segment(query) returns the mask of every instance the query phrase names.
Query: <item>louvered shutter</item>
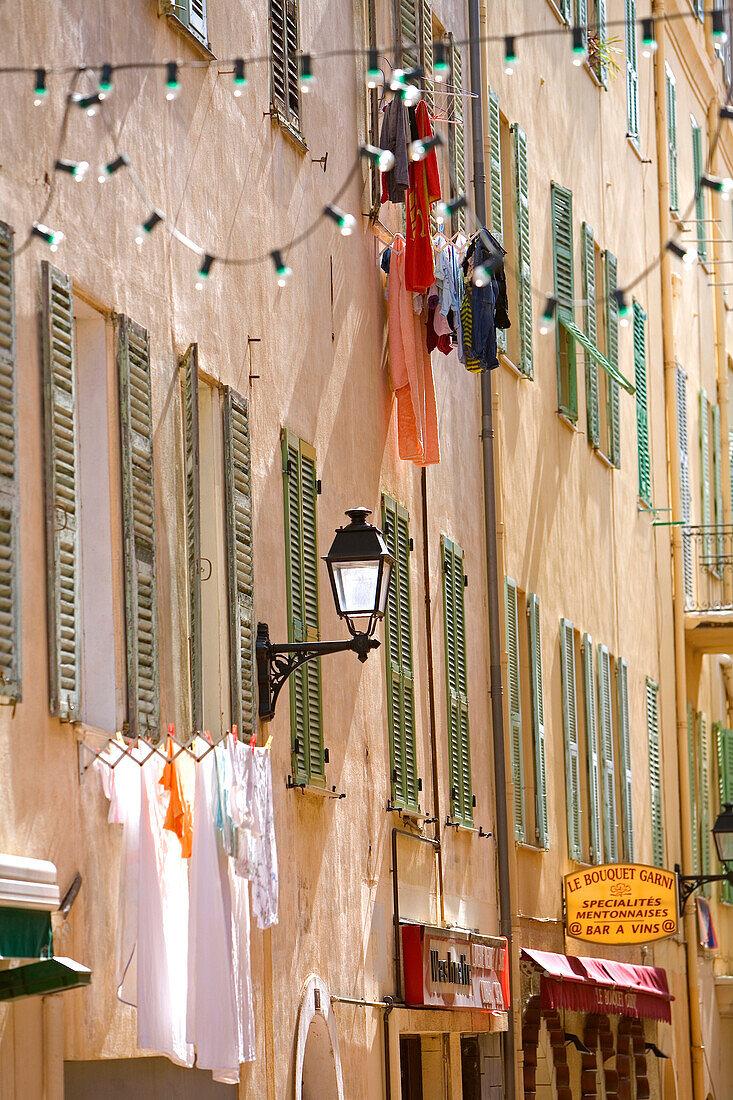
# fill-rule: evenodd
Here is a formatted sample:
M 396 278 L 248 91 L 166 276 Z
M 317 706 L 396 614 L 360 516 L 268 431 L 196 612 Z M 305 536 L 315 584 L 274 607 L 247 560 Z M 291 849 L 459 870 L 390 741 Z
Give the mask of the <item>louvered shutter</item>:
M 670 209 L 675 213 L 679 213 L 677 166 L 677 124 L 676 101 L 676 80 L 670 68 L 667 64 L 665 71 L 666 87 L 667 129 L 668 152 L 669 194 Z
M 19 498 L 18 494 L 16 338 L 13 229 L 0 221 L 0 698 L 15 702 L 21 701 L 21 626 L 19 560 Z
M 473 818 L 468 711 L 465 628 L 464 565 L 463 550 L 444 535 L 441 540 L 443 583 L 449 746 L 449 772 L 451 817 L 465 825 L 472 825 Z
M 273 109 L 298 131 L 300 128 L 300 96 L 298 62 L 299 41 L 297 0 L 270 0 L 271 74 L 271 96 Z
M 597 347 L 596 281 L 595 276 L 595 247 L 593 229 L 585 221 L 582 225 L 582 257 L 584 292 L 583 296 L 585 300 L 584 310 L 585 332 L 591 342 Z M 593 446 L 598 446 L 600 441 L 598 378 L 598 366 L 592 355 L 585 355 L 587 416 L 588 438 Z
M 610 655 L 607 647 L 600 645 L 598 649 L 598 669 L 601 759 L 601 783 L 603 807 L 604 837 L 604 856 L 606 862 L 615 862 L 618 856 L 617 822 L 618 818 L 616 794 L 612 704 Z
M 697 226 L 697 249 L 699 257 L 704 261 L 707 257 L 705 210 L 705 193 L 700 181 L 704 168 L 702 148 L 702 135 L 700 127 L 691 115 L 691 123 L 693 158 L 693 189 L 695 197 L 695 206 Z
M 515 839 L 523 843 L 526 839 L 526 825 L 524 787 L 523 739 L 521 709 L 521 694 L 517 586 L 513 580 L 506 578 L 505 586 L 507 667 L 508 703 L 510 730 Z
M 637 50 L 636 0 L 626 0 L 626 60 L 627 82 L 627 136 L 638 142 L 639 129 Z
M 388 714 L 391 766 L 391 797 L 394 805 L 413 810 L 418 809 L 418 783 L 416 754 L 414 686 L 412 652 L 409 559 L 410 552 L 409 515 L 404 507 L 384 495 L 382 517 L 386 543 L 395 563 L 389 591 L 385 621 L 385 650 L 388 697 Z
M 618 369 L 619 363 L 618 322 L 618 304 L 614 295 L 617 288 L 617 262 L 614 255 L 606 250 L 605 257 L 605 274 L 607 358 L 614 368 Z M 608 457 L 614 466 L 620 468 L 620 394 L 618 382 L 607 376 L 607 408 L 609 429 L 610 453 Z
M 727 803 L 733 803 L 733 730 L 723 728 L 718 723 L 717 734 L 718 776 L 719 804 L 721 808 Z M 733 886 L 725 881 L 721 886 L 721 900 L 733 904 Z
M 79 612 L 80 602 L 78 563 L 80 559 L 78 515 L 77 416 L 74 339 L 73 294 L 70 278 L 45 261 L 42 265 L 43 299 L 44 448 L 46 506 L 47 586 L 50 708 L 52 714 L 69 721 L 79 719 L 81 651 Z
M 708 569 L 712 564 L 712 542 L 709 529 L 711 524 L 710 468 L 709 451 L 709 432 L 708 403 L 705 389 L 700 389 L 699 394 L 699 425 L 701 476 L 701 509 L 702 523 L 705 529 L 702 540 L 703 544 L 704 562 Z
M 558 319 L 564 317 L 572 322 L 574 315 L 572 193 L 554 182 L 551 188 L 551 204 L 553 235 L 553 259 L 554 295 L 557 301 Z M 574 341 L 568 338 L 559 322 L 556 326 L 556 343 L 559 410 L 573 420 L 577 418 L 576 353 Z
M 707 717 L 699 712 L 697 718 L 698 732 L 698 746 L 697 758 L 699 770 L 698 784 L 699 798 L 699 810 L 698 814 L 699 824 L 700 867 L 702 875 L 711 874 L 711 849 L 709 795 L 709 762 Z M 707 884 L 702 887 L 702 893 L 710 897 L 710 888 Z
M 117 358 L 120 398 L 126 643 L 128 724 L 131 736 L 145 736 L 157 741 L 159 735 L 158 612 L 157 601 L 152 407 L 149 345 L 147 331 L 128 318 L 121 315 L 117 321 Z
M 546 739 L 544 713 L 540 614 L 539 598 L 531 592 L 528 597 L 530 683 L 533 717 L 535 775 L 535 832 L 537 844 L 544 849 L 549 849 L 549 822 L 547 792 L 546 759 Z
M 652 854 L 654 866 L 664 867 L 664 832 L 661 766 L 659 735 L 658 685 L 647 677 L 646 684 L 646 707 L 648 742 L 651 812 Z
M 712 405 L 712 412 L 713 490 L 715 537 L 716 569 L 722 577 L 725 566 L 725 555 L 723 524 L 722 471 L 720 412 L 719 405 Z
M 189 603 L 189 671 L 190 677 L 192 733 L 201 732 L 203 727 L 202 633 L 201 596 L 200 503 L 199 441 L 198 360 L 198 345 L 192 343 L 181 360 L 183 399 L 186 529 L 186 545 Z
M 434 105 L 433 62 L 433 46 L 432 9 L 430 0 L 420 0 L 421 24 L 421 62 L 424 72 L 423 86 L 424 90 L 424 96 L 428 109 L 432 113 Z
M 417 67 L 420 61 L 420 11 L 419 6 L 420 0 L 399 0 L 399 41 L 401 49 L 401 67 L 406 70 Z
M 288 633 L 290 641 L 316 641 L 319 637 L 316 506 L 317 488 L 314 449 L 291 432 L 283 429 L 282 440 L 286 544 L 286 572 L 288 607 Z M 321 786 L 325 783 L 325 766 L 323 740 L 320 660 L 316 659 L 304 664 L 290 676 L 290 702 L 293 769 L 296 781 Z
M 598 864 L 603 862 L 603 856 L 601 834 L 601 799 L 596 702 L 596 683 L 594 673 L 593 644 L 591 636 L 585 633 L 582 642 L 584 682 L 586 749 L 588 768 L 590 862 Z
M 639 479 L 639 496 L 647 505 L 652 506 L 652 496 L 648 411 L 646 348 L 646 314 L 634 299 L 633 306 L 633 334 L 636 400 Z
M 688 771 L 690 802 L 690 813 L 692 860 L 692 868 L 691 873 L 696 875 L 700 873 L 698 822 L 697 778 L 696 769 L 695 734 L 695 723 L 691 704 L 688 703 L 687 713 Z
M 575 0 L 575 24 L 586 29 L 588 25 L 588 0 Z M 587 30 L 582 38 L 587 45 Z
M 453 186 L 456 195 L 465 194 L 466 188 L 465 165 L 465 136 L 462 61 L 462 52 L 460 47 L 455 44 L 454 35 L 450 35 L 450 52 L 451 80 L 454 90 L 450 98 L 449 111 L 449 118 L 454 120 L 449 126 L 449 149 Z M 455 230 L 465 230 L 465 208 L 457 212 L 454 221 Z
M 580 861 L 582 856 L 581 803 L 581 783 L 579 753 L 574 626 L 570 621 L 561 618 L 560 628 L 561 672 L 566 768 L 566 797 L 568 828 L 568 853 L 571 860 Z
M 621 763 L 621 794 L 622 830 L 625 859 L 629 862 L 634 862 L 633 784 L 632 771 L 628 675 L 628 663 L 624 658 L 618 662 L 617 671 L 619 733 Z
M 596 30 L 599 41 L 605 45 L 607 41 L 607 29 L 606 0 L 596 0 L 596 13 L 597 17 Z M 597 75 L 602 84 L 606 85 L 608 78 L 608 69 L 604 54 L 599 63 L 598 68 Z
M 488 122 L 490 146 L 490 162 L 491 232 L 503 246 L 504 240 L 502 176 L 501 145 L 501 130 L 499 106 L 497 94 L 493 89 L 489 88 L 488 93 Z M 506 352 L 507 348 L 507 329 L 497 329 L 497 346 L 499 351 Z
M 559 6 L 562 17 L 565 22 L 569 23 L 571 19 L 571 0 L 559 0 Z
M 199 38 L 205 43 L 207 42 L 207 0 L 185 0 L 181 3 L 177 0 L 174 10 L 176 15 L 180 17 L 187 27 Z
M 247 399 L 227 387 L 225 392 L 223 411 L 223 437 L 229 628 L 231 710 L 231 724 L 236 724 L 242 736 L 249 737 L 256 728 L 255 651 L 253 546 L 253 522 L 249 409 Z
M 685 605 L 688 609 L 692 604 L 694 596 L 693 585 L 693 570 L 691 536 L 686 528 L 690 523 L 691 497 L 690 486 L 687 416 L 687 375 L 677 363 L 676 370 L 676 403 L 680 489 L 680 502 L 681 516 L 684 526 L 682 531 L 683 577 L 685 596 Z
M 518 291 L 520 358 L 519 368 L 524 375 L 533 379 L 532 305 L 531 262 L 530 239 L 528 162 L 526 134 L 516 123 L 513 128 L 514 140 L 515 174 L 515 201 L 518 274 Z

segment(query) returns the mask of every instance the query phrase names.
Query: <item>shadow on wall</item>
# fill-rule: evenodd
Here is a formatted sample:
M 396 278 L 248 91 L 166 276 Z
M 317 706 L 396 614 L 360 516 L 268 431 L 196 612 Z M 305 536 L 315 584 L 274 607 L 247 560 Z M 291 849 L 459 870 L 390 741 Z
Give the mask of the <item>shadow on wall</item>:
M 64 1100 L 145 1100 L 150 1097 L 164 1097 L 168 1100 L 237 1100 L 238 1087 L 214 1082 L 210 1072 L 176 1066 L 165 1058 L 151 1057 L 147 1058 L 68 1062 L 64 1063 Z

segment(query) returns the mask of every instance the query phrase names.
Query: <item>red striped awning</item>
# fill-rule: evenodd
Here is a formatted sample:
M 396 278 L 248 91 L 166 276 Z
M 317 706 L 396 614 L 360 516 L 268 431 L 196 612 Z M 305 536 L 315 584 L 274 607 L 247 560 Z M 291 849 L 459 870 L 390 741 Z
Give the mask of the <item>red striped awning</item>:
M 542 1009 L 566 1008 L 573 1011 L 620 1015 L 671 1022 L 671 1002 L 674 998 L 670 994 L 665 969 L 603 959 L 571 956 L 522 948 L 522 957 L 535 965 L 542 973 L 540 985 L 540 1004 Z

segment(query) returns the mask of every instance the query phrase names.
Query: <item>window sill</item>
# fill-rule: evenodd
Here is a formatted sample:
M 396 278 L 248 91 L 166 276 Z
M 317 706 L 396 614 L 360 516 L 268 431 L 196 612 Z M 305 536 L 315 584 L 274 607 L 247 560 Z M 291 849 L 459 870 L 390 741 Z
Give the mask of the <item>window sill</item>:
M 607 83 L 602 80 L 597 74 L 591 65 L 589 61 L 586 61 L 583 67 L 594 85 L 601 90 L 606 91 L 608 90 Z
M 445 822 L 445 827 L 455 829 L 456 833 L 474 834 L 480 838 L 488 838 L 494 834 L 484 831 L 482 826 L 477 827 L 465 823 L 447 816 Z
M 308 152 L 308 147 L 301 133 L 282 113 L 274 104 L 271 104 L 269 114 L 272 122 L 282 131 L 284 135 L 295 147 L 299 152 L 304 154 Z
M 434 816 L 421 812 L 418 803 L 418 809 L 414 810 L 395 805 L 389 799 L 385 807 L 387 812 L 396 814 L 405 822 L 421 829 L 428 824 L 436 824 L 437 820 Z
M 499 362 L 520 380 L 530 381 L 532 379 L 525 373 L 504 353 L 499 353 Z
M 559 23 L 563 26 L 567 26 L 569 25 L 563 16 L 561 11 L 557 5 L 553 0 L 547 0 L 548 5 Z
M 576 420 L 572 420 L 568 415 L 560 410 L 557 410 L 557 415 L 560 422 L 570 431 L 575 434 L 579 434 L 579 429 Z
M 670 218 L 675 224 L 680 231 L 684 232 L 686 229 L 686 224 L 681 217 L 678 211 L 674 210 L 670 207 L 669 212 Z
M 549 852 L 549 848 L 542 847 L 537 844 L 533 844 L 527 841 L 515 841 L 515 846 L 518 850 L 536 854 L 543 855 Z
M 181 21 L 175 13 L 174 4 L 171 0 L 161 0 L 159 9 L 161 14 L 165 15 L 168 22 L 198 53 L 208 60 L 215 60 L 216 56 L 211 50 L 209 42 L 205 42 Z
M 641 164 L 651 163 L 650 158 L 645 158 L 639 146 L 638 138 L 632 136 L 627 133 L 626 138 L 627 144 Z
M 599 460 L 607 467 L 612 470 L 618 469 L 612 461 L 598 446 L 594 446 L 594 451 Z
M 335 786 L 329 788 L 310 784 L 306 782 L 298 782 L 289 774 L 286 781 L 286 789 L 299 791 L 303 795 L 309 794 L 324 799 L 331 799 L 338 800 L 346 798 L 346 792 L 338 792 Z

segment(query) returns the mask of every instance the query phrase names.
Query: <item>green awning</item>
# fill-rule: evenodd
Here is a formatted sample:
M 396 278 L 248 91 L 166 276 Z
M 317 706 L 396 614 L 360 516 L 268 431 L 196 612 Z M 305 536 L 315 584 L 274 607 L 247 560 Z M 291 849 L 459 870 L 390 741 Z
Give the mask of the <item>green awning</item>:
M 607 374 L 632 396 L 635 392 L 635 387 L 620 372 L 595 346 L 581 329 L 571 320 L 558 311 L 558 320 L 566 330 L 584 349 Z
M 21 966 L 0 972 L 0 1002 L 50 994 L 89 985 L 91 981 L 91 970 L 68 958 L 59 958 L 44 959 Z
M 0 957 L 13 958 L 47 959 L 53 955 L 53 943 L 50 911 L 0 907 Z

